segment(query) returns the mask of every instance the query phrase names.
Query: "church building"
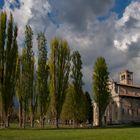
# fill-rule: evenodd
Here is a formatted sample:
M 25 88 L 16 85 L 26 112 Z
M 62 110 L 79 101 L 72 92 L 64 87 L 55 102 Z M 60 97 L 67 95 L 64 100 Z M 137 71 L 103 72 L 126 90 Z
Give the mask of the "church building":
M 108 105 L 102 120 L 104 125 L 111 124 L 126 124 L 136 122 L 140 122 L 140 86 L 137 86 L 133 84 L 133 72 L 131 72 L 127 70 L 125 70 L 119 74 L 119 82 L 110 81 L 109 87 L 111 95 L 111 99 L 109 105 Z M 96 126 L 98 125 L 98 109 L 96 103 L 93 103 L 93 125 Z

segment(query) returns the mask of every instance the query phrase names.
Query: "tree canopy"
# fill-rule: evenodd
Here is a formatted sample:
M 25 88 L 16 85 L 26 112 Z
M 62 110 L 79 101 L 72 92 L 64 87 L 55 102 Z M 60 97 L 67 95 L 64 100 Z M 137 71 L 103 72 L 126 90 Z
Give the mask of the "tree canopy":
M 94 95 L 93 93 L 94 102 L 97 104 L 98 108 L 99 118 L 98 117 L 99 121 L 99 125 L 102 126 L 102 119 L 105 112 L 105 111 L 110 99 L 109 85 L 109 74 L 107 65 L 105 59 L 102 57 L 98 57 L 96 61 L 94 66 L 93 77 L 93 91 Z

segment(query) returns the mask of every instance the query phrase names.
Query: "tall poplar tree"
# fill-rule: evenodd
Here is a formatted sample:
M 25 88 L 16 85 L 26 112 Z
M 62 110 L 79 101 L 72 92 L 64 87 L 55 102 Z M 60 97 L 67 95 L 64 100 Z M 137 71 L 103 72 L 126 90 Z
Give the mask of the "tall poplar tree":
M 25 127 L 25 126 L 27 111 L 30 111 L 30 115 L 31 127 L 35 126 L 34 125 L 34 113 L 35 109 L 34 86 L 34 55 L 32 48 L 33 46 L 32 38 L 33 34 L 32 30 L 30 26 L 26 26 L 25 31 L 25 46 L 22 51 L 22 87 L 23 91 L 22 89 L 23 105 L 23 127 Z M 26 107 L 30 106 L 29 107 L 29 108 Z
M 31 127 L 34 127 L 34 122 L 35 112 L 36 106 L 37 98 L 36 95 L 37 97 L 36 87 L 35 89 L 36 80 L 34 76 L 35 76 L 35 67 L 34 63 L 35 65 L 35 60 L 33 55 L 32 54 L 30 68 L 29 85 L 30 85 L 29 90 L 29 107 L 30 115 Z
M 105 59 L 102 57 L 98 57 L 96 61 L 94 66 L 93 79 L 93 91 L 94 95 L 93 93 L 94 102 L 97 104 L 99 116 L 98 121 L 99 119 L 99 126 L 102 126 L 102 122 L 103 116 L 105 112 L 107 106 L 109 102 L 110 96 L 109 87 L 108 83 L 109 85 L 109 74 L 107 65 Z
M 0 90 L 1 106 L 1 118 L 3 122 L 4 120 L 3 121 L 4 117 L 3 110 L 4 112 L 3 108 L 4 100 L 3 102 L 4 96 L 4 92 L 3 94 L 4 90 L 4 61 L 5 51 L 4 47 L 5 49 L 6 37 L 6 28 L 7 20 L 7 16 L 6 12 L 1 12 L 0 15 Z
M 48 78 L 49 76 L 49 69 L 47 61 L 47 52 L 46 39 L 44 33 L 40 33 L 39 35 L 38 33 L 38 39 L 37 37 L 38 43 L 38 62 L 37 79 L 37 89 L 38 97 L 39 105 L 38 103 L 39 107 L 40 117 L 41 127 L 44 127 L 44 120 L 46 119 L 44 119 L 48 108 L 49 100 Z
M 22 124 L 22 127 L 25 128 L 26 118 L 27 113 L 28 101 L 28 81 L 27 83 L 28 79 L 27 64 L 27 58 L 26 53 L 27 55 L 27 50 L 25 47 L 22 49 L 21 62 L 21 67 L 20 65 L 21 71 L 20 69 L 21 73 L 21 77 L 20 75 L 21 81 L 21 85 L 22 83 L 21 90 L 22 104 L 22 122 L 23 120 Z
M 16 80 L 17 78 L 16 83 L 16 95 L 18 100 L 18 104 L 19 108 L 18 106 L 19 110 L 19 127 L 22 127 L 23 123 L 22 119 L 23 117 L 23 97 L 22 92 L 23 94 L 22 87 L 23 89 L 22 81 L 22 77 L 23 79 L 22 74 L 22 65 L 21 61 L 22 63 L 20 55 L 17 60 L 17 64 L 16 75 Z
M 75 91 L 75 120 L 73 120 L 77 123 L 81 122 L 79 121 L 84 121 L 85 119 L 86 109 L 85 111 L 86 107 L 85 109 L 86 105 L 86 102 L 82 87 L 83 86 L 83 82 L 82 77 L 83 77 L 82 70 L 82 62 L 80 53 L 78 51 L 74 51 L 72 55 L 72 74 L 71 72 L 72 83 L 74 87 Z
M 16 64 L 18 52 L 17 38 L 17 34 L 18 30 L 16 25 L 15 27 L 13 23 L 13 17 L 11 13 L 8 21 L 7 30 L 6 29 L 6 24 L 7 18 L 6 13 L 1 13 L 0 26 L 1 24 L 0 35 L 0 41 L 1 39 L 0 48 L 0 61 L 1 65 L 0 68 L 1 74 L 0 79 L 1 77 L 1 82 L 0 86 L 2 99 L 2 106 L 4 118 L 4 122 L 6 127 L 9 127 L 10 111 L 13 104 L 13 99 L 15 92 L 15 86 L 16 80 L 15 78 Z M 5 40 L 6 38 L 6 42 L 5 44 Z
M 51 43 L 51 49 L 49 65 L 50 69 L 50 99 L 51 97 L 50 104 L 51 110 L 53 114 L 55 116 L 56 124 L 57 129 L 59 126 L 59 121 L 60 115 L 65 98 L 66 88 L 67 90 L 69 77 L 70 65 L 70 50 L 67 42 L 57 38 L 54 38 Z

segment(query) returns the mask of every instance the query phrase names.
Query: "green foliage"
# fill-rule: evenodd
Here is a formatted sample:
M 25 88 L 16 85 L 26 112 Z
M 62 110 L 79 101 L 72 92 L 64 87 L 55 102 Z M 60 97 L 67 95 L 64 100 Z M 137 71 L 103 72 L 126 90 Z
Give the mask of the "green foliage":
M 54 38 L 51 43 L 51 51 L 49 63 L 50 71 L 50 96 L 51 98 L 50 105 L 52 113 L 55 115 L 57 123 L 56 121 L 57 128 L 58 126 L 58 119 L 59 119 L 62 108 L 65 98 L 65 93 L 68 86 L 69 73 L 70 69 L 70 50 L 67 42 L 59 39 L 58 38 Z
M 38 39 L 37 37 L 38 43 L 38 49 L 39 53 L 38 58 L 38 62 L 37 79 L 37 89 L 39 104 L 39 109 L 41 118 L 45 117 L 48 107 L 49 101 L 49 91 L 48 82 L 49 72 L 49 68 L 47 62 L 47 54 L 46 43 L 46 39 L 44 33 L 40 33 L 39 35 L 38 33 Z
M 3 95 L 4 96 L 3 92 L 4 84 L 4 57 L 5 53 L 4 50 L 5 52 L 4 46 L 5 48 L 6 36 L 6 28 L 7 20 L 7 16 L 6 12 L 1 12 L 0 15 L 0 97 L 1 103 L 0 101 L 1 111 L 4 109 L 2 109 L 3 107 L 3 97 L 4 99 Z
M 66 96 L 62 110 L 61 115 L 61 119 L 65 121 L 66 120 L 75 120 L 76 115 L 75 117 L 75 111 L 78 111 L 76 110 L 75 109 L 75 93 L 76 95 L 75 90 L 73 85 L 69 85 L 68 89 L 67 90 Z
M 13 105 L 13 97 L 15 94 L 15 90 L 16 78 L 15 74 L 16 68 L 16 64 L 18 52 L 17 38 L 17 34 L 18 30 L 16 25 L 15 27 L 13 23 L 13 17 L 11 13 L 10 16 L 10 17 L 8 21 L 7 22 L 7 17 L 6 13 L 2 12 L 0 16 L 0 89 L 2 104 L 2 109 L 5 116 L 5 118 L 4 122 L 8 124 L 5 125 L 9 126 L 8 116 L 9 116 L 11 108 Z M 7 23 L 7 27 L 6 29 L 6 25 Z
M 32 30 L 30 26 L 26 26 L 25 33 L 25 46 L 22 50 L 22 57 L 21 55 L 22 63 L 22 79 L 23 93 L 22 98 L 23 96 L 24 109 L 26 110 L 29 97 L 30 98 L 31 98 L 33 91 L 33 65 L 34 61 L 32 47 L 32 34 L 33 36 Z
M 75 88 L 77 93 L 81 90 L 83 85 L 82 76 L 83 76 L 82 71 L 82 62 L 80 53 L 78 51 L 74 51 L 76 52 L 73 52 L 72 57 L 72 75 L 71 73 L 72 82 Z
M 5 96 L 4 91 L 4 67 L 5 63 L 4 61 L 5 53 L 5 49 L 6 35 L 6 30 L 7 18 L 7 14 L 5 12 L 1 12 L 0 15 L 0 91 L 1 105 L 1 111 L 3 111 L 4 105 L 5 104 L 4 101 Z
M 32 51 L 33 45 L 32 39 L 33 37 L 33 32 L 30 26 L 26 26 L 25 31 L 25 46 L 22 50 L 21 62 L 21 66 L 19 67 L 23 68 L 20 70 L 22 71 L 21 78 L 22 87 L 21 89 L 23 105 L 24 119 L 25 119 L 27 112 L 28 110 L 33 118 L 36 102 L 36 95 L 37 97 L 35 90 L 34 91 L 35 81 L 34 76 L 35 72 L 34 67 L 35 62 L 33 50 Z M 29 105 L 29 109 L 28 107 Z
M 103 57 L 99 57 L 99 59 L 98 57 L 95 63 L 93 77 L 93 92 L 94 92 L 93 96 L 94 100 L 96 103 L 98 107 L 99 111 L 99 123 L 100 127 L 102 125 L 102 121 L 101 121 L 104 114 L 107 106 L 109 102 L 110 98 L 109 85 L 108 87 L 109 79 L 109 74 L 108 70 L 107 65 L 104 58 Z
M 72 74 L 71 72 L 72 83 L 74 87 L 75 92 L 73 93 L 75 93 L 74 98 L 75 101 L 74 106 L 75 109 L 74 110 L 75 121 L 83 121 L 85 120 L 86 108 L 86 102 L 82 87 L 83 86 L 82 73 L 82 62 L 80 53 L 78 51 L 74 51 L 76 52 L 73 52 L 72 57 Z
M 86 119 L 91 125 L 93 121 L 93 109 L 92 100 L 88 92 L 85 92 L 86 104 Z
M 17 60 L 16 74 L 16 95 L 19 102 L 22 100 L 22 76 L 21 65 L 22 67 L 21 61 L 21 57 L 19 56 Z
M 2 93 L 2 88 L 4 73 L 4 51 L 6 50 L 4 50 L 6 39 L 6 30 L 7 18 L 7 14 L 5 12 L 1 12 L 0 15 L 0 88 Z
M 24 83 L 22 83 L 23 81 L 22 64 L 21 57 L 19 56 L 17 60 L 16 76 L 16 96 L 18 100 L 19 115 L 19 126 L 22 127 L 23 123 L 22 119 L 23 115 L 22 117 L 23 113 L 23 87 Z
M 75 96 L 75 112 L 74 110 L 75 114 L 75 119 L 74 120 L 78 123 L 87 121 L 86 120 L 86 101 L 85 96 L 83 92 L 82 90 L 79 94 L 80 95 L 78 100 Z

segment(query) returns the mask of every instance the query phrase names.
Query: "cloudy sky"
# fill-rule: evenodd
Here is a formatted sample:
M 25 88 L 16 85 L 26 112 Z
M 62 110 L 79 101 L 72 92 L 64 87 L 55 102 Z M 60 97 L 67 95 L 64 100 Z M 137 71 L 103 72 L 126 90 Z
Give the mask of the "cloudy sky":
M 0 0 L 0 10 L 12 11 L 15 21 L 18 25 L 19 29 L 19 35 L 18 42 L 20 47 L 24 46 L 23 45 L 24 35 L 24 28 L 26 24 L 30 24 L 32 27 L 34 32 L 34 36 L 41 31 L 45 32 L 48 42 L 48 47 L 50 41 L 54 36 L 58 36 L 67 40 L 72 50 L 77 50 L 81 53 L 83 62 L 83 72 L 84 76 L 85 90 L 91 91 L 92 76 L 93 66 L 95 61 L 98 56 L 104 56 L 109 68 L 111 78 L 117 81 L 119 72 L 125 69 L 129 69 L 129 70 L 134 72 L 134 83 L 140 85 L 140 0 Z M 36 45 L 34 45 L 34 49 L 36 52 Z

